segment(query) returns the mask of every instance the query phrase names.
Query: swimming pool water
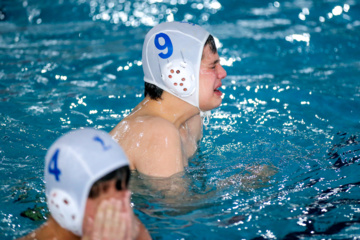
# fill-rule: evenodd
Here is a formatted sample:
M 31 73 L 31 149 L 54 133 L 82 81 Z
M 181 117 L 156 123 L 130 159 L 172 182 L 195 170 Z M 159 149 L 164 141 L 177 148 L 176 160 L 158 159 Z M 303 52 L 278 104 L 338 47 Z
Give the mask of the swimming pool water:
M 221 47 L 219 52 L 228 75 L 223 81 L 223 105 L 214 111 L 197 153 L 190 163 L 184 177 L 189 182 L 189 192 L 178 201 L 164 202 L 159 194 L 144 188 L 134 194 L 132 200 L 136 212 L 149 230 L 154 239 L 290 239 L 356 239 L 360 234 L 359 140 L 360 130 L 360 51 L 358 47 L 360 35 L 360 3 L 356 0 L 290 0 L 286 1 L 182 0 L 146 1 L 104 0 L 58 0 L 49 2 L 44 0 L 1 0 L 0 5 L 0 172 L 0 239 L 15 239 L 43 224 L 46 210 L 43 176 L 43 163 L 46 150 L 55 139 L 68 130 L 87 126 L 110 131 L 143 97 L 141 54 L 143 38 L 152 25 L 167 20 L 190 21 L 201 25 L 218 38 Z M 28 208 L 40 213 L 36 222 L 22 216 Z M 134 175 L 135 179 L 141 182 L 141 176 Z

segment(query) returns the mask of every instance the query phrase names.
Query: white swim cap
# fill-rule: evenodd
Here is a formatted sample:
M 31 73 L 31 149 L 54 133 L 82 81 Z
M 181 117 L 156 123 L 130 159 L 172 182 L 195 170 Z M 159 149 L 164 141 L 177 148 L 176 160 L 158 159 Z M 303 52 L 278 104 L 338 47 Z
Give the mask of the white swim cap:
M 144 81 L 153 84 L 162 89 L 199 108 L 199 76 L 201 60 L 204 46 L 209 34 L 206 30 L 199 26 L 191 23 L 183 22 L 166 22 L 158 25 L 151 29 L 147 34 L 144 42 L 142 56 L 144 75 Z
M 84 212 L 89 192 L 94 182 L 112 171 L 129 164 L 125 154 L 117 142 L 114 141 L 109 134 L 103 131 L 87 128 L 79 130 L 76 130 L 66 134 L 55 141 L 49 149 L 46 155 L 45 170 L 46 194 L 48 207 L 53 218 L 64 228 L 79 236 L 82 236 L 82 225 L 84 216 Z

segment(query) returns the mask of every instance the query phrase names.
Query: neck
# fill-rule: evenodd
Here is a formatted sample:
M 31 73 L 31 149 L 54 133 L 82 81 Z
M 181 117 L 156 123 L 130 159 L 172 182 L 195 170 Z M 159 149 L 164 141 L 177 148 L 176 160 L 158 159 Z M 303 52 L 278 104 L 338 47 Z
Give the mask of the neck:
M 139 106 L 135 111 L 143 109 L 149 113 L 149 115 L 153 115 L 158 116 L 167 120 L 174 124 L 178 129 L 188 120 L 199 113 L 201 111 L 196 107 L 167 92 L 165 90 L 160 98 L 162 99 L 156 100 L 152 100 L 147 95 L 144 99 L 138 106 Z

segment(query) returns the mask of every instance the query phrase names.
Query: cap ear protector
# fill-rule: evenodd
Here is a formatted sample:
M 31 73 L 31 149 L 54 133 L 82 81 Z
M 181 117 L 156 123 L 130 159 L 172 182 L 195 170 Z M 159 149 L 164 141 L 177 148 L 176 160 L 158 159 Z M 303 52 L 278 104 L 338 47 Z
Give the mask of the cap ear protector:
M 163 67 L 162 72 L 162 78 L 165 84 L 174 95 L 181 97 L 187 97 L 193 94 L 196 88 L 196 82 L 193 69 L 190 64 L 189 64 L 184 60 L 177 59 L 170 62 Z
M 71 231 L 76 235 L 80 236 L 81 232 L 80 230 L 82 225 L 82 221 L 79 207 L 70 195 L 64 191 L 60 189 L 53 189 L 50 193 L 47 200 L 48 208 L 51 213 L 52 217 L 64 228 Z

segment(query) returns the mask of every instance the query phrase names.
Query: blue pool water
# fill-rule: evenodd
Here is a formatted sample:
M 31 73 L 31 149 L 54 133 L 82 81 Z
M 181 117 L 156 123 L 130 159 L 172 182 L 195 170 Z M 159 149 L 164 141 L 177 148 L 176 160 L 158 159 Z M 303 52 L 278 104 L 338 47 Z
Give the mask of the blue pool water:
M 221 107 L 215 110 L 201 142 L 196 156 L 192 159 L 184 177 L 190 183 L 187 195 L 169 204 L 154 192 L 141 189 L 133 195 L 134 209 L 155 239 L 355 239 L 360 237 L 360 143 L 360 59 L 360 2 L 356 0 L 289 0 L 285 1 L 185 0 L 142 1 L 108 0 L 0 0 L 0 7 L 0 203 L 0 239 L 12 239 L 22 236 L 45 222 L 41 217 L 47 213 L 45 201 L 43 175 L 43 159 L 49 145 L 58 137 L 69 130 L 86 126 L 110 131 L 143 97 L 141 52 L 144 35 L 154 24 L 167 20 L 190 21 L 201 25 L 218 38 L 221 45 L 219 52 L 228 75 L 223 81 L 224 98 Z M 22 216 L 27 209 L 34 209 L 39 213 L 39 220 L 34 221 Z

